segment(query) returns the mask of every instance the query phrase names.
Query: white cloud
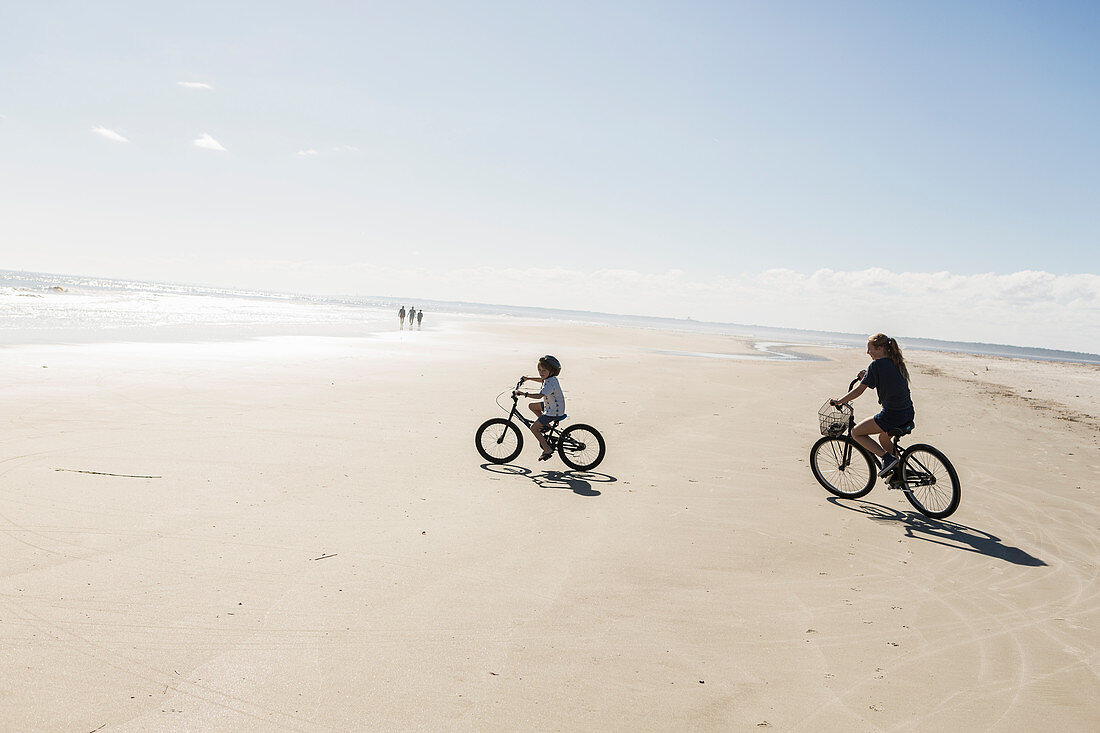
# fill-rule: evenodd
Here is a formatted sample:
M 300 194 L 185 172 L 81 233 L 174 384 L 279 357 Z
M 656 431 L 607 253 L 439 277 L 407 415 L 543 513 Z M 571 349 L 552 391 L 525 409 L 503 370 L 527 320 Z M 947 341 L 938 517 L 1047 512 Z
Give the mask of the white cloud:
M 192 89 L 213 90 L 213 87 L 209 84 L 201 82 L 178 81 L 177 85 L 187 88 Z
M 90 129 L 93 132 L 100 135 L 105 138 L 117 142 L 126 143 L 130 142 L 127 138 L 115 131 L 101 126 L 96 126 Z
M 312 149 L 304 149 L 297 151 L 296 155 L 305 157 L 308 156 L 315 156 L 318 154 L 317 150 L 310 148 Z
M 334 146 L 333 150 L 337 152 L 360 152 L 360 148 L 356 146 L 352 145 L 345 144 L 345 145 Z
M 207 133 L 205 133 L 197 139 L 192 142 L 197 147 L 210 150 L 225 152 L 226 148 L 220 144 L 220 143 Z

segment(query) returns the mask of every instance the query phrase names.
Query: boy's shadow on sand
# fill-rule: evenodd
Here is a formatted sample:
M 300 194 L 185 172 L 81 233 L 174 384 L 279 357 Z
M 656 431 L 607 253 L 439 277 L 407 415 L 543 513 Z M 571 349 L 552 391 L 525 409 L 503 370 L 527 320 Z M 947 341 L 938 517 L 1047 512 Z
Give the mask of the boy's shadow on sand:
M 496 474 L 527 477 L 540 488 L 551 489 L 568 489 L 581 496 L 593 497 L 601 495 L 601 492 L 592 487 L 592 483 L 612 483 L 618 481 L 615 477 L 605 474 L 589 471 L 558 471 L 548 470 L 537 473 L 525 467 L 513 465 L 500 465 L 489 463 L 481 464 L 482 469 Z
M 865 500 L 857 500 L 853 504 L 831 496 L 825 498 L 831 503 L 842 508 L 867 515 L 871 520 L 900 522 L 905 529 L 906 536 L 953 548 L 1001 559 L 1014 564 L 1026 566 L 1046 566 L 1047 563 L 1019 548 L 1005 545 L 999 538 L 989 533 L 943 519 L 931 519 L 913 511 L 904 512 Z

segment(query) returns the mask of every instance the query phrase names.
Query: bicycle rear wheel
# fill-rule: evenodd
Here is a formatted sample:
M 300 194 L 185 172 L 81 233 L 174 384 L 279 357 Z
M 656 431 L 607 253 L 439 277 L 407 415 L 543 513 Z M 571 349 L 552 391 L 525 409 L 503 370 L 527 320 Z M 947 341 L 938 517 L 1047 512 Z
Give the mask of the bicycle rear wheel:
M 562 431 L 561 435 L 558 441 L 558 450 L 559 456 L 564 463 L 573 469 L 582 471 L 594 469 L 604 458 L 606 447 L 602 435 L 593 427 L 583 424 L 575 424 Z
M 944 454 L 930 445 L 919 444 L 909 447 L 902 455 L 901 477 L 904 483 L 903 489 L 907 499 L 917 510 L 926 516 L 938 519 L 948 517 L 958 508 L 961 498 L 961 486 L 956 471 Z
M 847 436 L 821 438 L 811 447 L 810 462 L 813 475 L 824 488 L 835 495 L 844 498 L 859 498 L 870 492 L 874 485 L 877 476 L 873 459 L 869 453 Z
M 522 435 L 515 424 L 504 418 L 493 418 L 485 422 L 478 428 L 475 438 L 475 444 L 480 455 L 491 463 L 500 464 L 508 463 L 516 458 L 522 450 L 523 442 Z

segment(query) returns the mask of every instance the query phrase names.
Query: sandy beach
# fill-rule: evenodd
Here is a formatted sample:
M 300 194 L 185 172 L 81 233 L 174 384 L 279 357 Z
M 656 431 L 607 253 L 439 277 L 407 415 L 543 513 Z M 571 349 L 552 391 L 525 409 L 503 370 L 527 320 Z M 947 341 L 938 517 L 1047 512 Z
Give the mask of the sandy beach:
M 443 328 L 359 338 L 263 339 L 243 343 L 38 345 L 0 349 L 4 435 L 0 459 L 0 729 L 13 731 L 684 730 L 869 731 L 890 730 L 1093 731 L 1100 720 L 1100 367 L 909 351 L 919 440 L 940 447 L 957 466 L 963 485 L 962 507 L 946 521 L 927 520 L 880 482 L 863 500 L 836 500 L 816 483 L 808 467 L 808 450 L 818 436 L 816 410 L 868 362 L 861 349 L 804 348 L 822 361 L 775 361 L 685 354 L 756 356 L 752 343 L 724 336 L 469 318 Z M 607 459 L 592 473 L 569 472 L 557 458 L 541 464 L 531 440 L 514 465 L 486 465 L 473 446 L 476 426 L 501 412 L 493 400 L 548 351 L 560 357 L 570 420 L 597 425 L 608 441 Z M 857 416 L 873 414 L 873 393 L 856 402 Z

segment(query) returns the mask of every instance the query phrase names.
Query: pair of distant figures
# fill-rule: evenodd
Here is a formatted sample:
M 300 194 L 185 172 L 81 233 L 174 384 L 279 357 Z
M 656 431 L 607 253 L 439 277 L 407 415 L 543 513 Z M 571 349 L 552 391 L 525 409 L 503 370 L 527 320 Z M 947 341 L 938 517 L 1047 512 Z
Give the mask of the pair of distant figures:
M 402 330 L 404 327 L 406 316 L 408 317 L 409 324 L 409 328 L 412 329 L 414 322 L 418 329 L 420 328 L 423 318 L 423 310 L 417 311 L 414 307 L 410 307 L 407 312 L 404 306 L 401 307 L 398 313 Z

